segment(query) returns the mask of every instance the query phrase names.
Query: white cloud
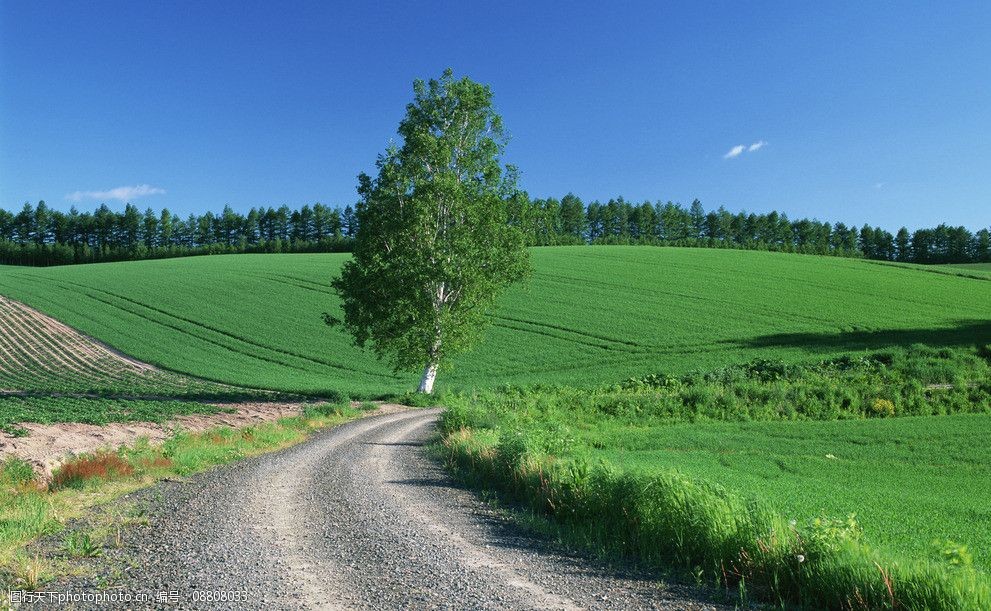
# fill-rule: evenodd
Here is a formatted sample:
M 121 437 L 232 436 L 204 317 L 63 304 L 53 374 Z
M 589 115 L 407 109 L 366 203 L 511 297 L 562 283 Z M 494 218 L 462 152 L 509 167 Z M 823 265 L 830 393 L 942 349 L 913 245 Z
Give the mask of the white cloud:
M 753 143 L 748 146 L 743 144 L 734 146 L 722 157 L 725 159 L 731 159 L 739 156 L 745 152 L 752 153 L 757 151 L 769 144 L 765 140 L 760 140 Z
M 118 200 L 123 202 L 127 202 L 142 196 L 162 194 L 167 193 L 164 189 L 145 184 L 131 186 L 124 186 L 111 189 L 104 191 L 77 191 L 64 196 L 68 200 L 77 202 L 85 199 L 108 200 Z
M 729 159 L 734 158 L 738 156 L 745 151 L 745 145 L 736 145 L 729 150 L 724 156 L 724 159 Z
M 874 188 L 878 190 L 883 189 L 886 183 L 884 182 L 878 182 L 874 184 Z

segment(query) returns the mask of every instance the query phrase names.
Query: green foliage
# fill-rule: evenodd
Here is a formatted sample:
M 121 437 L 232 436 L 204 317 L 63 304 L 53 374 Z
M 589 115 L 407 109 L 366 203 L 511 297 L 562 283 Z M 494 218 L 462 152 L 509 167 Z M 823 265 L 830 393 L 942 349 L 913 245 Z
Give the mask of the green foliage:
M 354 226 L 344 223 L 352 212 L 350 206 L 343 211 L 329 208 L 319 203 L 291 211 L 287 206 L 252 209 L 243 216 L 227 205 L 219 215 L 209 212 L 183 219 L 164 209 L 157 216 L 149 207 L 142 217 L 135 206 L 127 204 L 122 212 L 111 211 L 104 203 L 93 213 L 79 213 L 74 209 L 68 213 L 50 209 L 41 201 L 36 213 L 28 203 L 17 217 L 0 208 L 0 264 L 42 266 L 137 260 L 238 253 L 262 253 L 343 252 L 351 250 Z
M 951 540 L 946 540 L 942 542 L 937 541 L 936 544 L 939 554 L 940 559 L 953 568 L 967 569 L 973 566 L 973 557 L 966 545 L 961 545 Z
M 861 544 L 863 532 L 861 525 L 857 522 L 855 513 L 851 513 L 845 518 L 837 518 L 826 516 L 817 517 L 812 520 L 809 526 L 805 531 L 804 543 L 807 549 L 819 554 L 826 555 L 837 552 L 846 547 L 853 545 Z
M 764 361 L 681 376 L 647 376 L 619 385 L 587 389 L 564 387 L 506 388 L 445 397 L 444 430 L 495 430 L 514 456 L 525 441 L 530 452 L 587 460 L 603 460 L 623 468 L 652 470 L 663 466 L 722 483 L 751 498 L 767 498 L 787 514 L 811 521 L 825 508 L 834 516 L 857 512 L 870 527 L 874 541 L 906 554 L 926 556 L 931 538 L 960 538 L 961 528 L 968 533 L 967 543 L 991 549 L 991 531 L 981 526 L 991 521 L 981 499 L 970 493 L 982 481 L 991 489 L 991 474 L 978 456 L 991 414 L 991 367 L 976 349 L 934 349 L 919 346 L 801 366 Z M 898 406 L 893 418 L 880 418 L 872 406 L 881 394 Z M 967 419 L 920 417 L 971 413 Z M 904 498 L 913 498 L 910 513 L 902 507 Z M 991 566 L 991 555 L 981 561 Z M 524 440 L 507 441 L 520 434 Z
M 760 359 L 792 364 L 921 343 L 943 348 L 991 343 L 991 324 L 986 322 L 988 286 L 985 281 L 855 260 L 761 252 L 623 247 L 553 247 L 532 250 L 535 273 L 527 288 L 511 287 L 494 305 L 484 347 L 455 359 L 455 367 L 441 382 L 441 390 L 541 383 L 599 385 L 662 372 L 672 376 Z M 416 378 L 393 373 L 368 352 L 355 350 L 345 333 L 313 323 L 338 304 L 328 279 L 347 258 L 344 254 L 223 256 L 39 269 L 0 267 L 0 292 L 38 308 L 140 360 L 199 377 L 238 385 L 319 394 L 342 390 L 356 397 L 378 397 L 408 389 Z
M 398 371 L 445 364 L 451 356 L 464 352 L 480 337 L 487 309 L 501 290 L 524 277 L 528 270 L 528 255 L 519 232 L 507 224 L 505 197 L 516 189 L 513 170 L 504 171 L 498 160 L 504 146 L 501 118 L 493 111 L 491 90 L 466 78 L 456 80 L 449 69 L 439 80 L 414 82 L 415 97 L 398 129 L 404 144 L 389 149 L 377 162 L 379 173 L 375 180 L 361 174 L 357 212 L 358 229 L 352 260 L 346 262 L 332 285 L 342 299 L 343 325 L 360 347 L 370 344 L 375 353 Z
M 776 210 L 766 214 L 731 213 L 723 208 L 706 213 L 698 199 L 687 209 L 673 201 L 635 204 L 618 197 L 603 204 L 595 200 L 587 206 L 571 192 L 563 197 L 531 200 L 523 192 L 510 198 L 508 222 L 522 232 L 528 245 L 625 244 L 765 250 L 922 263 L 969 263 L 977 269 L 991 260 L 991 232 L 985 227 L 973 233 L 963 227 L 938 226 L 932 229 L 899 230 L 896 237 L 880 227 L 851 227 L 805 219 L 791 220 Z M 56 211 L 40 202 L 36 212 L 28 203 L 18 216 L 0 208 L 0 263 L 39 266 L 232 253 L 349 252 L 358 222 L 352 208 L 331 209 L 318 203 L 292 211 L 287 207 L 251 209 L 245 217 L 227 206 L 220 215 L 210 212 L 184 220 L 163 209 L 160 216 L 148 208 L 141 219 L 138 209 L 129 203 L 120 214 L 103 205 L 94 214 Z
M 607 418 L 624 422 L 646 424 L 684 421 L 825 420 L 906 415 L 917 416 L 991 411 L 991 365 L 977 348 L 935 349 L 920 346 L 864 355 L 854 359 L 845 357 L 806 366 L 760 360 L 748 364 L 675 376 L 653 374 L 614 385 L 595 388 L 581 388 L 562 386 L 506 387 L 494 392 L 477 391 L 467 401 L 455 399 L 460 409 L 467 402 L 471 410 L 502 414 L 511 420 L 527 418 L 530 414 L 576 413 L 591 419 Z
M 412 407 L 423 408 L 435 407 L 444 404 L 443 396 L 431 395 L 423 393 L 410 391 L 394 397 L 392 400 L 399 404 Z
M 991 426 L 991 373 L 984 349 L 911 347 L 802 365 L 760 360 L 744 365 L 681 375 L 650 375 L 597 389 L 546 386 L 446 395 L 442 428 L 446 459 L 460 474 L 482 486 L 494 487 L 539 514 L 550 516 L 561 535 L 605 552 L 635 556 L 652 566 L 681 569 L 707 582 L 745 585 L 746 596 L 776 603 L 795 603 L 814 608 L 884 607 L 929 608 L 981 608 L 990 602 L 991 525 L 991 471 L 983 455 Z
M 335 416 L 342 416 L 346 414 L 351 414 L 355 413 L 350 404 L 350 400 L 345 399 L 337 402 L 329 402 L 308 406 L 304 410 L 304 415 L 311 416 L 322 416 L 326 417 Z

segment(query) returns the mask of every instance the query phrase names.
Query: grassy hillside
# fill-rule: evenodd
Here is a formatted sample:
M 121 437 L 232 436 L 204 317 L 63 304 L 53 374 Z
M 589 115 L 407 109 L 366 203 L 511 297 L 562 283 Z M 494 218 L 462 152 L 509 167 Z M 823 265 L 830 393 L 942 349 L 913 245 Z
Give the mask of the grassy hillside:
M 494 325 L 483 344 L 440 379 L 440 386 L 459 387 L 538 382 L 591 383 L 615 381 L 653 372 L 676 373 L 737 363 L 761 357 L 798 361 L 873 348 L 922 342 L 940 346 L 991 343 L 991 284 L 981 280 L 855 260 L 744 251 L 632 247 L 557 247 L 534 249 L 536 273 L 529 285 L 510 291 L 493 314 Z M 283 390 L 314 392 L 341 390 L 361 394 L 377 394 L 410 388 L 415 376 L 393 374 L 366 352 L 355 349 L 344 334 L 321 323 L 321 312 L 337 310 L 337 300 L 327 286 L 346 254 L 221 256 L 38 269 L 14 267 L 0 268 L 0 294 L 25 302 L 141 360 L 176 371 L 230 383 Z

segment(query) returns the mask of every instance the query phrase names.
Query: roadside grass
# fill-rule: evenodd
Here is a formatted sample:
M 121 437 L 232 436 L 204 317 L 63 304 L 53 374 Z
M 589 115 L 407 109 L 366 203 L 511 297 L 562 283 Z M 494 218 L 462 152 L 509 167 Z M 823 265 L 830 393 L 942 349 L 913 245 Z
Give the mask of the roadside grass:
M 659 570 L 676 570 L 737 591 L 741 584 L 748 597 L 776 604 L 820 608 L 989 608 L 991 601 L 991 467 L 986 458 L 986 441 L 991 435 L 991 396 L 983 349 L 936 350 L 919 347 L 846 361 L 796 367 L 764 362 L 679 377 L 653 376 L 599 389 L 545 387 L 447 396 L 439 451 L 457 475 L 476 486 L 497 490 L 507 499 L 547 518 L 560 537 L 610 555 L 631 556 Z
M 550 516 L 563 538 L 597 550 L 606 555 L 633 556 L 646 565 L 665 570 L 677 569 L 694 576 L 698 582 L 732 590 L 744 587 L 749 597 L 776 605 L 831 609 L 986 609 L 991 603 L 991 583 L 986 574 L 973 568 L 961 546 L 947 547 L 944 554 L 958 563 L 893 559 L 877 552 L 866 541 L 856 518 L 819 518 L 807 523 L 790 522 L 769 504 L 745 499 L 716 484 L 686 476 L 674 470 L 644 473 L 616 470 L 604 465 L 593 466 L 498 443 L 467 430 L 449 432 L 443 445 L 450 465 L 467 481 L 496 488 L 516 502 L 524 504 L 538 515 Z
M 140 440 L 132 446 L 80 456 L 67 462 L 54 473 L 51 482 L 40 481 L 29 464 L 15 458 L 0 462 L 0 591 L 15 588 L 36 589 L 52 576 L 54 568 L 25 552 L 25 546 L 36 538 L 60 532 L 68 521 L 85 513 L 89 508 L 103 504 L 167 477 L 186 476 L 243 458 L 281 449 L 300 442 L 317 430 L 338 425 L 361 416 L 364 412 L 344 402 L 314 406 L 299 416 L 239 429 L 222 427 L 193 434 L 179 431 L 161 445 L 152 445 L 146 440 Z M 72 535 L 65 542 L 65 550 L 70 556 L 93 557 L 114 533 L 110 531 L 99 536 Z

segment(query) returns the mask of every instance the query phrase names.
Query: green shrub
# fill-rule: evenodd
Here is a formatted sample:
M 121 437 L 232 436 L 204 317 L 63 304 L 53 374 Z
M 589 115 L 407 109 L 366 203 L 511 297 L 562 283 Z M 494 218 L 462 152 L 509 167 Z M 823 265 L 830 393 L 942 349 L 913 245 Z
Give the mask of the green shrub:
M 887 416 L 889 417 L 895 415 L 895 406 L 893 402 L 887 399 L 876 398 L 871 403 L 871 412 L 875 415 L 883 417 Z

